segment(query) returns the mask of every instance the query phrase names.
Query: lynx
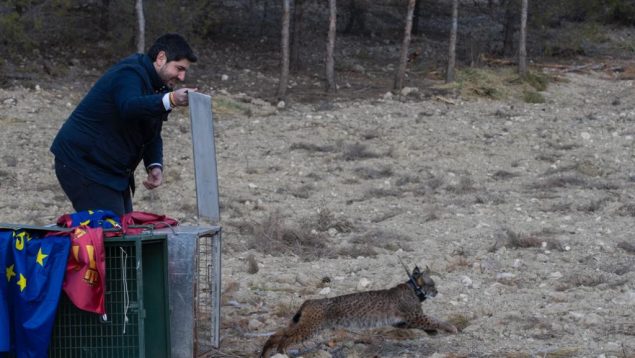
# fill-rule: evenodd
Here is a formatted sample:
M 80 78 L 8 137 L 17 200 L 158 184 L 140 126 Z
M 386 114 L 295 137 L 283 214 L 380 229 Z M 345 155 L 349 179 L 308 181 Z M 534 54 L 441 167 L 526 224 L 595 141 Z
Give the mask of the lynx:
M 417 265 L 411 274 L 407 271 L 410 280 L 388 289 L 362 292 L 322 299 L 307 300 L 301 306 L 287 327 L 280 329 L 267 340 L 259 357 L 269 357 L 270 352 L 276 349 L 278 353 L 285 353 L 288 345 L 300 343 L 323 330 L 342 327 L 366 329 L 390 325 L 399 328 L 417 328 L 434 335 L 439 329 L 451 333 L 458 333 L 457 328 L 452 324 L 424 314 L 421 306 L 421 302 L 437 294 L 435 284 L 431 277 L 429 268 L 422 272 Z

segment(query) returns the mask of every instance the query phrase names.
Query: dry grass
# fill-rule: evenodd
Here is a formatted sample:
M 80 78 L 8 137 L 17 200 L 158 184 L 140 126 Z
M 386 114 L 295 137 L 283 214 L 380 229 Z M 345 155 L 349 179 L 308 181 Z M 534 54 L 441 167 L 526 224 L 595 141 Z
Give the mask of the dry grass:
M 289 193 L 296 198 L 307 199 L 311 196 L 311 194 L 315 189 L 314 185 L 310 184 L 305 184 L 289 189 Z
M 616 261 L 610 261 L 601 266 L 600 269 L 605 272 L 612 273 L 621 276 L 631 272 L 635 271 L 635 260 L 631 259 L 630 260 L 620 261 L 614 262 Z
M 479 68 L 467 68 L 459 70 L 457 77 L 457 84 L 461 92 L 461 95 L 465 97 L 482 97 L 494 99 L 503 99 L 514 98 L 523 99 L 526 93 L 537 93 L 542 99 L 540 103 L 544 102 L 544 96 L 537 91 L 544 91 L 547 87 L 548 83 L 552 80 L 549 76 L 539 72 L 533 72 L 524 77 L 519 77 L 515 70 L 511 67 L 499 67 L 495 68 L 485 67 Z M 527 101 L 531 103 L 538 103 L 534 102 Z
M 547 178 L 536 183 L 530 185 L 531 189 L 546 190 L 551 190 L 569 187 L 574 186 L 586 186 L 588 181 L 576 175 L 564 175 L 562 176 L 555 176 Z
M 456 194 L 461 195 L 476 191 L 474 184 L 474 180 L 470 177 L 461 177 L 458 183 L 454 185 L 448 185 L 446 188 L 447 191 Z
M 395 181 L 395 185 L 399 187 L 404 186 L 410 184 L 417 184 L 421 182 L 421 180 L 419 177 L 407 174 L 405 175 L 400 177 Z
M 617 211 L 618 214 L 622 216 L 628 216 L 635 217 L 635 204 L 624 204 L 626 205 L 622 205 Z
M 377 229 L 373 229 L 361 234 L 353 236 L 349 241 L 352 244 L 360 246 L 367 246 L 384 249 L 390 251 L 396 251 L 401 248 L 405 251 L 413 251 L 409 244 L 413 240 L 410 237 L 393 232 L 389 232 Z
M 373 139 L 380 138 L 382 135 L 379 129 L 370 129 L 365 131 L 361 134 L 361 138 L 365 140 L 371 140 Z
M 223 286 L 225 286 L 221 294 L 221 305 L 227 305 L 228 301 L 230 301 L 235 293 L 239 290 L 241 284 L 236 281 L 229 281 Z
M 502 170 L 500 170 L 492 174 L 492 178 L 496 180 L 506 180 L 520 176 L 520 174 L 514 173 L 508 171 Z
M 598 212 L 604 207 L 606 203 L 611 201 L 612 200 L 608 197 L 604 197 L 596 200 L 594 200 L 586 204 L 580 205 L 577 208 L 578 211 L 590 213 Z
M 250 274 L 254 274 L 258 272 L 259 270 L 259 268 L 256 260 L 254 255 L 252 254 L 250 254 L 247 258 L 247 272 Z
M 330 246 L 326 236 L 305 226 L 297 227 L 288 225 L 282 216 L 279 212 L 274 212 L 261 222 L 251 224 L 249 229 L 251 236 L 247 244 L 248 249 L 253 249 L 263 253 L 275 256 L 295 255 L 306 261 L 310 261 L 325 257 L 333 257 L 334 253 Z
M 467 257 L 461 254 L 459 255 L 455 255 L 449 258 L 446 266 L 446 270 L 447 272 L 451 272 L 463 269 L 465 269 L 471 266 L 471 262 L 467 259 Z
M 496 241 L 494 245 L 491 249 L 492 252 L 504 247 L 513 249 L 536 248 L 543 248 L 551 250 L 555 250 L 564 251 L 564 245 L 559 241 L 551 237 L 556 233 L 544 229 L 543 231 L 530 234 L 521 234 L 516 232 L 509 228 L 504 228 L 496 233 Z
M 251 109 L 249 105 L 235 100 L 231 98 L 227 97 L 219 96 L 214 97 L 214 104 L 213 108 L 214 116 L 217 117 L 243 115 L 251 116 Z
M 385 221 L 397 216 L 403 212 L 400 210 L 390 210 L 390 211 L 382 213 L 381 214 L 374 217 L 369 220 L 373 223 L 377 223 Z
M 562 280 L 560 284 L 556 288 L 557 291 L 565 291 L 572 288 L 579 287 L 595 287 L 602 284 L 609 283 L 610 279 L 607 274 L 600 273 L 593 271 L 595 272 L 575 272 L 570 274 Z
M 383 166 L 378 168 L 370 167 L 359 167 L 354 170 L 355 175 L 362 179 L 377 179 L 391 177 L 393 174 L 392 168 L 389 166 Z
M 443 186 L 446 183 L 442 177 L 434 177 L 427 180 L 422 184 L 416 187 L 413 191 L 414 194 L 419 195 L 427 195 L 425 194 L 433 193 Z
M 411 333 L 405 332 L 398 332 L 404 330 L 392 330 L 389 334 L 391 338 L 395 335 L 395 339 L 387 339 L 385 333 L 374 335 L 365 342 L 359 341 L 367 346 L 354 345 L 351 350 L 344 348 L 342 352 L 331 352 L 341 354 L 333 354 L 332 357 L 367 357 L 371 358 L 380 357 L 397 357 L 412 356 L 413 350 L 412 340 Z M 424 344 L 415 348 L 418 356 L 426 357 L 432 355 L 435 351 L 433 347 Z M 466 356 L 458 356 L 451 353 L 443 355 L 448 358 L 463 358 Z M 363 347 L 363 349 L 356 349 Z
M 559 358 L 578 357 L 581 349 L 578 347 L 560 347 L 552 350 L 548 352 L 540 353 L 541 358 L 542 357 L 549 358 Z
M 471 318 L 464 314 L 453 314 L 448 318 L 448 322 L 456 326 L 459 331 L 463 331 L 464 329 L 470 325 Z
M 543 161 L 549 163 L 555 163 L 559 158 L 560 160 L 561 155 L 557 153 L 541 153 L 534 158 L 539 161 Z
M 530 353 L 526 352 L 504 352 L 506 353 L 501 353 L 501 356 L 507 358 L 532 358 L 535 356 Z
M 523 93 L 523 100 L 527 103 L 531 103 L 536 104 L 541 103 L 545 103 L 546 101 L 545 96 L 538 92 L 539 91 L 528 90 Z
M 572 205 L 572 203 L 566 202 L 561 202 L 553 204 L 551 206 L 544 208 L 540 209 L 543 211 L 548 212 L 569 212 L 573 210 Z
M 318 211 L 316 215 L 302 220 L 300 221 L 303 226 L 312 228 L 320 232 L 326 232 L 333 228 L 340 233 L 347 233 L 353 231 L 355 228 L 354 224 L 350 222 L 347 218 L 338 218 L 332 211 L 327 208 L 323 208 Z
M 311 143 L 302 142 L 298 143 L 292 143 L 289 149 L 292 150 L 304 150 L 310 152 L 335 152 L 336 150 L 335 146 L 329 145 L 318 145 Z
M 401 195 L 401 191 L 395 189 L 389 188 L 371 188 L 365 192 L 361 200 L 366 200 L 374 198 L 395 197 L 397 197 Z
M 299 307 L 299 305 L 294 302 L 278 302 L 274 308 L 272 312 L 274 316 L 282 318 L 289 318 L 293 316 L 297 311 Z
M 348 161 L 354 161 L 380 157 L 380 154 L 369 150 L 367 146 L 363 144 L 357 143 L 351 144 L 343 144 L 341 147 L 342 155 L 342 159 Z
M 619 334 L 631 336 L 635 336 L 635 323 L 633 322 L 616 322 L 612 324 L 612 326 L 608 329 L 609 333 L 614 334 Z M 631 357 L 635 357 L 635 353 L 634 351 L 633 355 L 626 355 L 624 356 Z
M 11 155 L 6 155 L 2 157 L 7 167 L 17 167 L 18 163 L 18 161 L 16 157 Z
M 378 255 L 377 250 L 372 246 L 368 244 L 360 244 L 358 245 L 352 245 L 340 247 L 338 250 L 338 254 L 339 256 L 355 258 L 360 257 L 374 257 Z
M 552 148 L 556 150 L 565 151 L 567 151 L 575 149 L 581 147 L 581 145 L 577 143 L 568 143 L 550 142 L 545 143 Z
M 621 241 L 623 242 L 618 243 L 617 247 L 622 249 L 627 252 L 631 254 L 635 254 L 635 244 L 625 241 Z
M 0 170 L 0 187 L 5 186 L 11 186 L 15 185 L 16 181 L 17 178 L 15 173 L 10 171 L 4 170 Z

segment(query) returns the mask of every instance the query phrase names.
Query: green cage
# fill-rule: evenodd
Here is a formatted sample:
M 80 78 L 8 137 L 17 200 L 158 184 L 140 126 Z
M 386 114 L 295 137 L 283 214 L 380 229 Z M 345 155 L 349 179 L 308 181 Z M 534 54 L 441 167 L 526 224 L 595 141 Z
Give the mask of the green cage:
M 106 320 L 96 314 L 77 309 L 63 293 L 60 301 L 49 352 L 50 358 L 86 358 L 97 357 L 101 358 L 130 357 L 170 357 L 170 323 L 167 280 L 168 258 L 166 234 L 143 233 L 139 235 L 122 237 L 108 238 L 104 240 L 106 255 Z

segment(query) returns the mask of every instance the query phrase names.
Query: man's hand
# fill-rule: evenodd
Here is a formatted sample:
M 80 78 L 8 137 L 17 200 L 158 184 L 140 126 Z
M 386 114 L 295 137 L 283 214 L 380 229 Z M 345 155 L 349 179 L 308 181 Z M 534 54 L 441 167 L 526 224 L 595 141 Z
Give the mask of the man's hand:
M 148 173 L 147 179 L 143 181 L 143 185 L 149 190 L 155 189 L 156 188 L 162 184 L 162 169 L 159 167 L 153 167 Z
M 181 89 L 174 90 L 171 95 L 171 100 L 173 101 L 173 105 L 176 106 L 188 106 L 188 92 L 197 92 L 197 88 L 179 88 Z

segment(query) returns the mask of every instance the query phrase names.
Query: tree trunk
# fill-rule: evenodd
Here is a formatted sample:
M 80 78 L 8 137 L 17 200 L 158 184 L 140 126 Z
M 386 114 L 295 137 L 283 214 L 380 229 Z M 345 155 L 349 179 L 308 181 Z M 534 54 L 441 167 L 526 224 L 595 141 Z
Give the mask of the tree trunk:
M 326 52 L 326 74 L 327 86 L 326 88 L 327 92 L 331 93 L 336 91 L 336 87 L 334 71 L 334 52 L 336 32 L 336 17 L 337 13 L 336 8 L 336 0 L 329 0 L 329 25 L 327 45 Z
M 295 0 L 294 9 L 293 23 L 292 42 L 290 55 L 291 59 L 290 62 L 291 68 L 296 69 L 301 68 L 300 57 L 300 49 L 302 41 L 302 30 L 304 10 L 304 5 L 303 7 L 304 0 Z
M 404 35 L 401 50 L 399 64 L 394 83 L 394 90 L 398 91 L 403 88 L 403 82 L 405 74 L 407 59 L 408 50 L 410 42 L 411 36 L 413 14 L 415 6 L 416 0 L 409 0 L 408 5 Z
M 285 99 L 288 84 L 289 70 L 289 39 L 290 5 L 290 0 L 282 0 L 283 4 L 282 29 L 281 32 L 281 49 L 282 53 L 281 64 L 281 73 L 279 82 L 278 93 L 277 92 L 278 99 Z
M 526 45 L 527 23 L 528 0 L 522 0 L 521 18 L 520 33 L 519 45 L 518 64 L 518 71 L 521 76 L 527 76 L 527 56 Z
M 138 28 L 136 41 L 137 53 L 145 53 L 145 22 L 143 6 L 143 0 L 136 0 L 135 8 L 137 16 L 137 20 Z
M 446 76 L 446 83 L 454 82 L 455 78 L 456 47 L 458 26 L 458 0 L 453 0 L 452 5 L 452 23 L 451 27 L 449 44 L 448 65 Z

